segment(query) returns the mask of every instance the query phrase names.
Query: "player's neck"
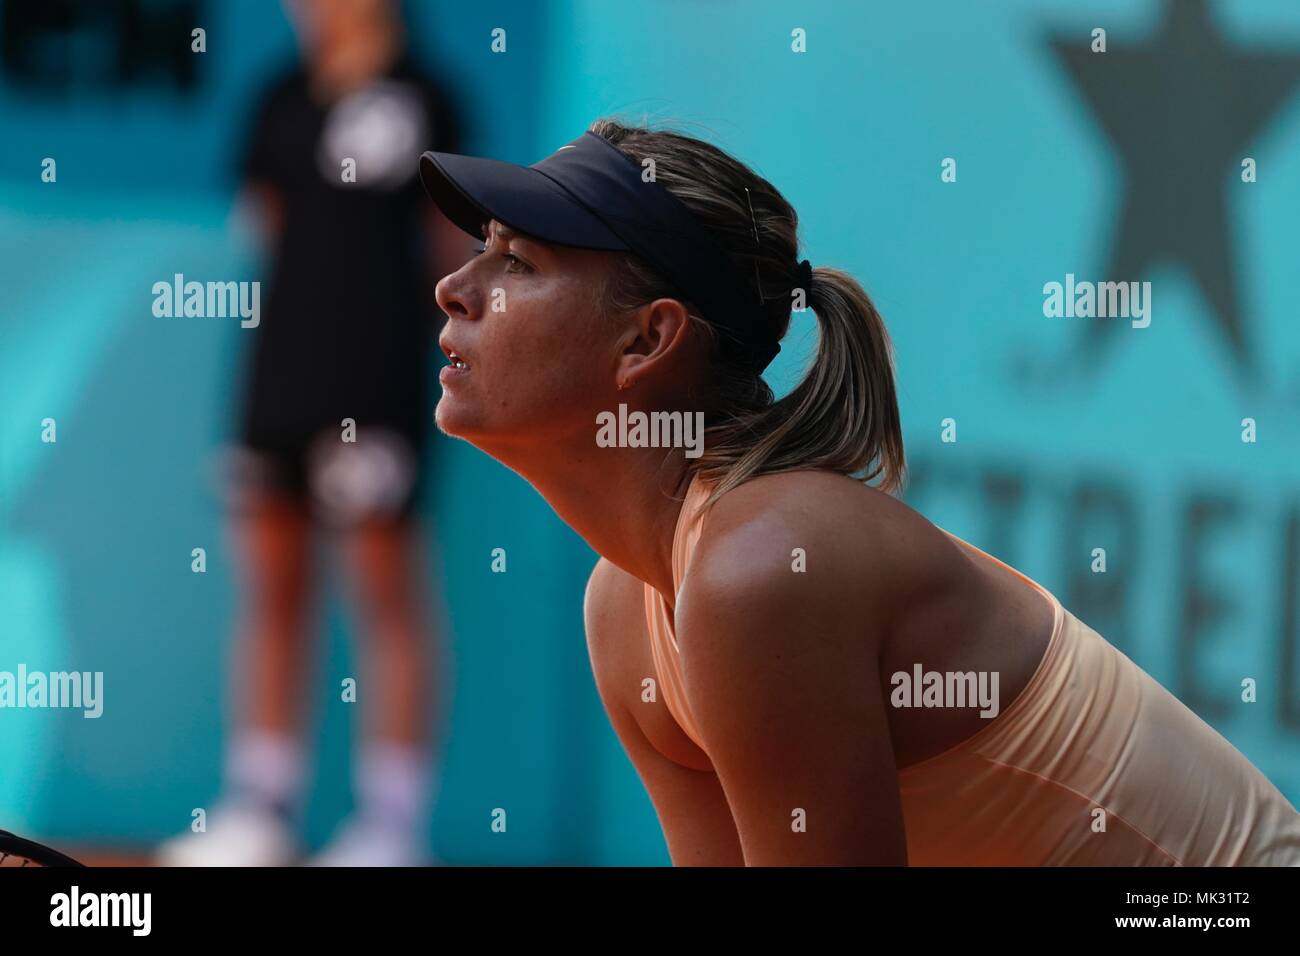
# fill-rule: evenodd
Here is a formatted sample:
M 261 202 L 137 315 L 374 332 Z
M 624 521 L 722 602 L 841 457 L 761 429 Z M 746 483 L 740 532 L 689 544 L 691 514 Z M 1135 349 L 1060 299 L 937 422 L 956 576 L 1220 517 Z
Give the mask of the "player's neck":
M 526 479 L 537 490 L 559 516 L 600 555 L 670 597 L 674 590 L 671 557 L 675 530 L 686 485 L 686 463 L 681 451 L 658 448 L 601 448 L 594 451 L 588 437 L 568 449 L 549 449 L 541 455 L 518 449 L 505 450 L 475 443 Z

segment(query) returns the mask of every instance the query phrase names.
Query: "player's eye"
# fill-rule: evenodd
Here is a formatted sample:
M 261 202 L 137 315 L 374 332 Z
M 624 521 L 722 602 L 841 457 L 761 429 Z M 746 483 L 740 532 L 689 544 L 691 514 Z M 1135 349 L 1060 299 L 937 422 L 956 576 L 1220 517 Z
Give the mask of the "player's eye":
M 502 258 L 507 261 L 506 271 L 509 273 L 524 274 L 533 271 L 531 267 L 516 256 L 509 253 L 501 253 Z M 488 251 L 487 243 L 473 250 L 474 255 L 480 255 Z
M 526 273 L 531 271 L 530 267 L 516 256 L 504 252 L 503 257 L 508 261 L 507 272 L 518 273 Z

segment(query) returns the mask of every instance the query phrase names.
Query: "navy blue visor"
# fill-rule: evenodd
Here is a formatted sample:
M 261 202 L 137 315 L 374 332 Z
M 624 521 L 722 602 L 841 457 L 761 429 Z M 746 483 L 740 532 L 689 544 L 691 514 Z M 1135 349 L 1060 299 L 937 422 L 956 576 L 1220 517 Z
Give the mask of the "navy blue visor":
M 632 252 L 674 284 L 684 300 L 695 303 L 711 321 L 731 331 L 753 354 L 761 371 L 780 349 L 771 332 L 762 328 L 759 293 L 744 282 L 734 264 L 680 200 L 656 182 L 643 177 L 642 167 L 603 137 L 589 131 L 544 159 L 527 167 L 486 158 L 431 151 L 420 156 L 420 175 L 427 193 L 456 226 L 478 239 L 483 237 L 483 225 L 491 219 L 545 242 L 588 249 Z

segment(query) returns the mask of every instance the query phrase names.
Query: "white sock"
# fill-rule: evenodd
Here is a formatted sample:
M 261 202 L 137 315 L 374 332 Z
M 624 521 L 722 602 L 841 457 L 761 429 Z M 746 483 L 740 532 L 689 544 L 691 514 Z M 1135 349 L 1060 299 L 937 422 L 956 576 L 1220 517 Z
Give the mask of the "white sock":
M 298 807 L 302 794 L 305 761 L 302 745 L 296 737 L 281 733 L 253 729 L 239 733 L 231 744 L 227 755 L 226 782 L 228 789 L 239 796 L 253 798 L 286 815 L 292 814 Z
M 424 747 L 386 741 L 367 741 L 362 748 L 354 777 L 360 812 L 367 819 L 397 828 L 417 839 L 422 838 L 428 828 L 432 785 L 432 761 Z

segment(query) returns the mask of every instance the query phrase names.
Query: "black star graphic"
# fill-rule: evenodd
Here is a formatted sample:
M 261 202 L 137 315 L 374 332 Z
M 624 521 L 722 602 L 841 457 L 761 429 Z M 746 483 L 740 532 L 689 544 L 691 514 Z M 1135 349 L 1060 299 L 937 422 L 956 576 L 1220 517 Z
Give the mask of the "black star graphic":
M 1123 163 L 1126 187 L 1116 235 L 1103 276 L 1079 275 L 1079 280 L 1140 281 L 1160 262 L 1180 264 L 1198 285 L 1232 351 L 1237 372 L 1249 381 L 1256 366 L 1243 321 L 1228 206 L 1230 188 L 1254 188 L 1240 182 L 1241 165 L 1253 140 L 1300 82 L 1300 53 L 1230 45 L 1214 27 L 1206 0 L 1165 0 L 1160 26 L 1141 44 L 1110 44 L 1104 53 L 1092 53 L 1088 36 L 1053 37 L 1052 44 Z M 1083 340 L 1083 355 L 1075 359 L 1094 369 L 1101 346 L 1124 321 L 1089 321 Z M 1161 321 L 1157 306 L 1152 322 Z

